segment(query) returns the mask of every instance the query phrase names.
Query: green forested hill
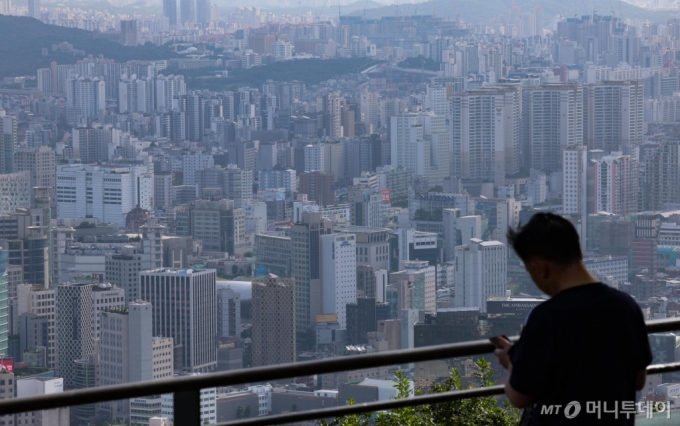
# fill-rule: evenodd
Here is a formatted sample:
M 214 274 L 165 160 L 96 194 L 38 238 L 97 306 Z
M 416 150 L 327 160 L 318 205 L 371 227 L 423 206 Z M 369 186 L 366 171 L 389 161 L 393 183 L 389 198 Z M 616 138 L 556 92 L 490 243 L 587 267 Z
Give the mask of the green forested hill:
M 51 48 L 53 44 L 64 42 L 72 43 L 74 48 L 83 50 L 87 53 L 96 56 L 102 53 L 105 57 L 120 61 L 124 61 L 136 59 L 147 60 L 167 59 L 177 55 L 166 47 L 150 45 L 130 47 L 106 40 L 94 38 L 94 33 L 85 30 L 48 25 L 32 18 L 0 15 L 0 77 L 28 75 L 34 75 L 38 68 L 48 67 L 54 59 L 59 63 L 74 63 L 79 57 L 64 53 L 52 53 Z M 50 53 L 46 56 L 42 56 L 41 48 L 47 48 Z

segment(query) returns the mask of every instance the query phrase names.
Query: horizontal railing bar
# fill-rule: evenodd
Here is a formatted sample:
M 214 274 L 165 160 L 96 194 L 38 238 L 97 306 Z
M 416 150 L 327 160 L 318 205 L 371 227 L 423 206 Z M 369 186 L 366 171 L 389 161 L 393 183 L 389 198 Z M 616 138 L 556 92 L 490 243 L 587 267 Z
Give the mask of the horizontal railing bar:
M 246 425 L 250 426 L 261 425 L 287 424 L 318 419 L 333 418 L 348 415 L 380 411 L 419 405 L 441 403 L 456 400 L 504 394 L 504 385 L 496 385 L 494 386 L 432 394 L 410 398 L 383 401 L 327 408 L 296 413 L 288 413 L 275 416 L 267 416 L 240 420 L 217 424 L 216 426 L 223 426 Z
M 321 360 L 244 369 L 226 372 L 126 384 L 69 391 L 63 393 L 5 400 L 0 401 L 0 415 L 33 411 L 38 407 L 45 409 L 96 403 L 121 399 L 127 399 L 174 392 L 275 380 L 377 367 L 485 354 L 494 351 L 494 346 L 487 340 L 473 341 L 403 350 L 374 353 L 357 356 L 350 356 Z M 647 322 L 647 332 L 652 333 L 680 330 L 680 318 L 670 318 Z M 511 340 L 516 340 L 519 336 L 513 336 Z
M 419 405 L 439 403 L 462 399 L 504 394 L 504 384 L 495 386 L 458 391 L 453 391 L 436 394 L 404 399 L 358 404 L 350 406 L 331 407 L 317 410 L 311 410 L 299 413 L 289 413 L 272 416 L 266 416 L 223 423 L 215 426 L 247 425 L 252 426 L 284 424 L 318 419 L 333 418 L 348 415 L 365 413 Z M 647 369 L 647 374 L 657 374 L 675 371 L 680 371 L 680 362 L 675 363 L 651 365 Z
M 680 318 L 675 317 L 673 318 L 667 318 L 663 319 L 651 320 L 646 322 L 647 334 L 658 333 L 676 331 L 680 331 Z

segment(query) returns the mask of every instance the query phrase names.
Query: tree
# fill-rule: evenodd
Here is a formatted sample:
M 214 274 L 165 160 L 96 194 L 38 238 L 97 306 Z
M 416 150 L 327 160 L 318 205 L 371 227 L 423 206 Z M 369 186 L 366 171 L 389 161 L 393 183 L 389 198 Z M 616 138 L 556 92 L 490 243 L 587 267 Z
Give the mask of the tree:
M 235 264 L 231 267 L 232 276 L 237 276 L 238 274 L 239 269 L 237 265 Z
M 243 406 L 239 405 L 237 408 L 236 416 L 239 420 L 240 419 L 244 418 L 244 411 L 245 411 Z
M 246 418 L 250 417 L 251 413 L 251 409 L 250 405 L 249 405 L 245 407 L 244 413 L 244 417 Z
M 401 426 L 405 425 L 412 426 L 438 425 L 459 426 L 491 425 L 496 426 L 516 426 L 519 418 L 519 410 L 511 407 L 506 400 L 505 406 L 500 406 L 496 398 L 491 396 L 487 397 L 470 398 L 431 405 L 426 404 L 395 409 L 389 412 L 380 412 L 375 416 L 371 413 L 343 416 L 334 420 L 329 424 L 324 421 L 321 422 L 323 426 Z M 464 389 L 459 372 L 453 368 L 451 373 L 445 382 L 432 385 L 431 393 L 441 393 Z M 398 391 L 396 399 L 410 398 L 412 394 L 410 383 L 403 371 L 398 371 L 395 375 L 395 387 Z M 493 373 L 488 362 L 481 358 L 476 364 L 480 370 L 479 374 L 483 387 L 494 385 L 490 379 Z M 353 405 L 355 401 L 349 400 L 347 405 Z M 415 395 L 421 395 L 422 391 L 418 390 Z

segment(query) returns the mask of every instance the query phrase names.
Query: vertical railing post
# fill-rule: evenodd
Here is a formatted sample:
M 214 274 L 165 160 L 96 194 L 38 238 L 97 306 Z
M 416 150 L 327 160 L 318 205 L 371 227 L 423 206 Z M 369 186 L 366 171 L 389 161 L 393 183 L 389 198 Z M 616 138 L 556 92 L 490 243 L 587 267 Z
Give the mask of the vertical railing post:
M 190 390 L 188 391 L 175 392 L 173 396 L 173 413 L 174 419 L 173 424 L 177 426 L 201 426 L 201 411 L 200 390 Z

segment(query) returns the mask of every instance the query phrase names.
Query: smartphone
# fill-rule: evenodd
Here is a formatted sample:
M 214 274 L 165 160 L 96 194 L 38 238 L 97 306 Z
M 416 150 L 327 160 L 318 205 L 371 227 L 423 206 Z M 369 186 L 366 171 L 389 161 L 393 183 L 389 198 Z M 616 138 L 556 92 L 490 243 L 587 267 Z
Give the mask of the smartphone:
M 499 342 L 500 338 L 504 338 L 505 340 L 510 341 L 510 339 L 505 335 L 499 335 L 501 336 L 496 336 L 489 338 L 490 342 L 497 348 L 499 349 L 503 349 L 504 348 L 502 344 Z

